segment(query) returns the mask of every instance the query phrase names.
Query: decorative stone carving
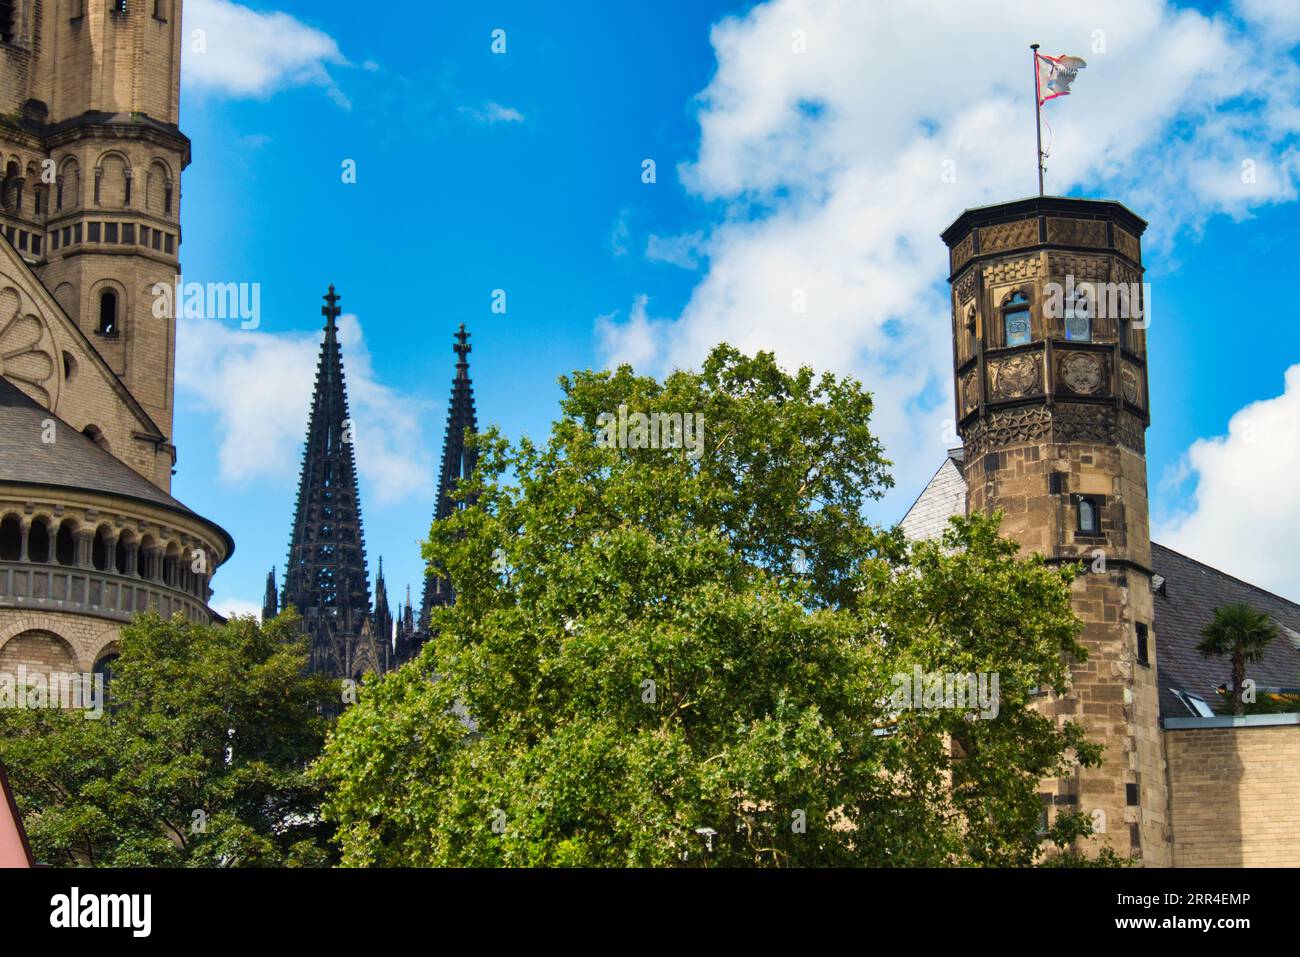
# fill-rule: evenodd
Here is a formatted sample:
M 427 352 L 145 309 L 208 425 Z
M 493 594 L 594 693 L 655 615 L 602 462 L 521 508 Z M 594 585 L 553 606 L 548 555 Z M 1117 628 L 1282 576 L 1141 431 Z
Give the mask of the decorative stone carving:
M 962 410 L 963 415 L 969 414 L 979 405 L 979 397 L 977 383 L 977 373 L 975 369 L 971 369 L 962 377 L 961 384 Z
M 1022 248 L 1038 244 L 1038 220 L 1034 218 L 980 228 L 980 248 L 982 253 L 996 252 L 1000 250 Z
M 951 267 L 953 274 L 973 257 L 973 232 L 968 234 L 951 250 Z
M 1048 218 L 1047 223 L 1048 242 L 1066 245 L 1105 247 L 1107 235 L 1105 223 L 1101 221 L 1060 218 Z
M 1134 262 L 1140 262 L 1140 244 L 1134 236 L 1119 226 L 1114 226 L 1114 243 L 1117 250 Z
M 1141 454 L 1145 454 L 1145 426 L 1141 419 L 1127 412 L 1123 412 L 1118 416 L 1117 438 L 1120 443 Z
M 1134 405 L 1141 405 L 1142 396 L 1140 379 L 1138 373 L 1132 366 L 1126 364 L 1121 367 L 1120 375 L 1121 385 L 1121 392 L 1124 400 Z
M 1117 439 L 1115 408 L 1108 405 L 1075 405 L 1061 404 L 1055 408 L 1053 424 L 1055 442 L 1087 442 L 1101 444 L 1113 444 Z
M 1092 256 L 1080 254 L 1056 253 L 1048 253 L 1048 272 L 1053 277 L 1059 277 L 1063 281 L 1065 276 L 1073 276 L 1076 281 L 1107 281 L 1110 275 L 1108 259 L 1100 256 Z
M 0 289 L 0 375 L 7 379 L 47 409 L 53 408 L 57 400 L 60 381 L 60 366 L 52 333 L 45 321 L 33 307 L 24 308 L 23 298 L 15 287 L 10 286 Z
M 965 275 L 955 284 L 955 292 L 958 303 L 964 304 L 974 298 L 976 290 L 976 276 L 974 270 Z
M 1038 354 L 1019 354 L 1002 359 L 991 364 L 993 391 L 998 398 L 1016 398 L 1039 391 L 1041 377 L 1041 361 Z
M 990 414 L 987 419 L 973 423 L 964 436 L 968 461 L 983 451 L 1011 445 L 1040 441 L 1049 433 L 1051 424 L 1050 413 L 1041 406 L 997 410 Z
M 1104 368 L 1100 359 L 1096 354 L 1079 352 L 1067 352 L 1059 359 L 1059 374 L 1061 382 L 1072 392 L 1083 395 L 1092 395 L 1100 392 L 1105 382 Z
M 1040 256 L 1032 255 L 1013 259 L 1009 259 L 988 265 L 986 269 L 986 279 L 989 285 L 994 285 L 1040 278 L 1042 273 Z

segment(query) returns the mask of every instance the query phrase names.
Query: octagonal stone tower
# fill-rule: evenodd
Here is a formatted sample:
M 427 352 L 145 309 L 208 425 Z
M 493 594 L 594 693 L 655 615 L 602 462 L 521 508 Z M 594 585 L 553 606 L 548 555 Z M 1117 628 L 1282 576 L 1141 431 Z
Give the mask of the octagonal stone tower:
M 1095 853 L 1102 845 L 1152 866 L 1170 864 L 1167 791 L 1158 714 L 1144 429 L 1149 425 L 1145 320 L 1140 238 L 1147 224 L 1118 202 L 1051 197 L 1037 197 L 965 211 L 942 235 L 949 249 L 957 429 L 963 443 L 968 512 L 1004 510 L 1003 533 L 1053 563 L 1084 562 L 1073 596 L 1090 659 L 1073 668 L 1073 688 L 1064 698 L 1045 697 L 1039 706 L 1051 717 L 1076 720 L 1105 748 L 1103 767 L 1042 784 L 1042 796 L 1049 809 L 1081 810 L 1093 817 L 1098 832 L 1083 849 Z

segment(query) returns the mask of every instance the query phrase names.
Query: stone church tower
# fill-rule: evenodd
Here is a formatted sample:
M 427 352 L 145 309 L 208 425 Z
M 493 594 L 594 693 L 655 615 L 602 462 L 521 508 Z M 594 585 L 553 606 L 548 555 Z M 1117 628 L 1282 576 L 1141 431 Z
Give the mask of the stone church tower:
M 178 129 L 180 38 L 180 0 L 2 0 L 0 12 L 0 673 L 22 667 L 73 672 L 107 669 L 120 627 L 142 610 L 212 621 L 210 578 L 234 548 L 228 534 L 169 496 L 176 453 L 172 439 L 175 321 L 169 297 L 178 271 L 180 174 L 189 161 L 189 141 Z
M 961 437 L 968 512 L 1004 510 L 1003 533 L 1054 563 L 1083 562 L 1085 572 L 1075 583 L 1075 601 L 1090 659 L 1074 668 L 1070 694 L 1041 702 L 1045 714 L 1082 723 L 1089 737 L 1105 746 L 1103 767 L 1043 785 L 1046 804 L 1091 815 L 1098 834 L 1088 842 L 1156 866 L 1170 864 L 1167 788 L 1158 711 L 1144 430 L 1149 422 L 1140 238 L 1147 224 L 1118 202 L 1038 197 L 966 211 L 942 234 L 950 252 L 957 431 Z
M 0 131 L 6 237 L 112 370 L 153 425 L 157 434 L 122 433 L 113 445 L 118 454 L 131 454 L 131 464 L 166 491 L 176 455 L 172 442 L 175 322 L 170 293 L 178 273 L 180 174 L 190 161 L 190 143 L 177 126 L 182 35 L 180 0 L 11 0 L 0 7 L 0 112 L 18 120 Z

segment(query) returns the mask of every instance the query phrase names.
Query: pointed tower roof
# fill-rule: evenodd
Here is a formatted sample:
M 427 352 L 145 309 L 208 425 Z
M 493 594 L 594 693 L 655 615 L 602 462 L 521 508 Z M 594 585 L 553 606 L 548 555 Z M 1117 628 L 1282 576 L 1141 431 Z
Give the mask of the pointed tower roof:
M 478 453 L 465 445 L 466 430 L 477 431 L 476 412 L 472 384 L 469 373 L 468 354 L 473 350 L 468 341 L 470 335 L 462 322 L 454 337 L 456 341 L 452 348 L 457 357 L 451 392 L 440 472 L 435 519 L 444 519 L 452 514 L 458 504 L 450 497 L 458 479 L 469 477 L 476 465 Z M 449 604 L 455 599 L 450 581 L 430 573 L 426 578 L 419 625 L 421 635 L 427 630 L 428 615 L 431 607 Z
M 351 424 L 336 321 L 341 312 L 337 305 L 339 298 L 331 284 L 321 312 L 326 318 L 306 441 L 283 596 L 283 606 L 294 605 L 302 616 L 304 628 L 312 638 L 312 669 L 350 677 L 355 641 L 370 610 L 370 594 Z
M 276 571 L 274 567 L 268 573 L 264 599 L 262 618 L 263 624 L 278 615 L 278 598 L 276 584 Z

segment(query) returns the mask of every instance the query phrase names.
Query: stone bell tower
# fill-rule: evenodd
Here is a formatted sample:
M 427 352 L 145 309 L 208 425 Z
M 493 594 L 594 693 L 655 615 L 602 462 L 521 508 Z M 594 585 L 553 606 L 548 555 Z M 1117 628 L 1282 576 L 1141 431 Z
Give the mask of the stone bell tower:
M 0 5 L 0 229 L 165 437 L 161 450 L 172 456 L 175 320 L 171 301 L 155 309 L 160 289 L 173 288 L 178 270 L 180 175 L 190 160 L 190 142 L 178 129 L 182 0 L 8 0 Z M 170 485 L 169 467 L 150 477 L 165 490 Z
M 1004 510 L 1003 533 L 1053 563 L 1084 563 L 1073 592 L 1089 661 L 1074 667 L 1072 689 L 1064 698 L 1045 697 L 1039 705 L 1048 716 L 1081 723 L 1090 739 L 1105 745 L 1104 765 L 1066 779 L 1045 781 L 1039 790 L 1048 807 L 1092 815 L 1097 833 L 1082 849 L 1094 852 L 1103 846 L 1152 866 L 1170 864 L 1167 791 L 1158 714 L 1145 447 L 1149 411 L 1140 238 L 1147 224 L 1118 202 L 1039 197 L 965 211 L 942 235 L 949 249 L 957 429 L 963 443 L 968 512 Z

